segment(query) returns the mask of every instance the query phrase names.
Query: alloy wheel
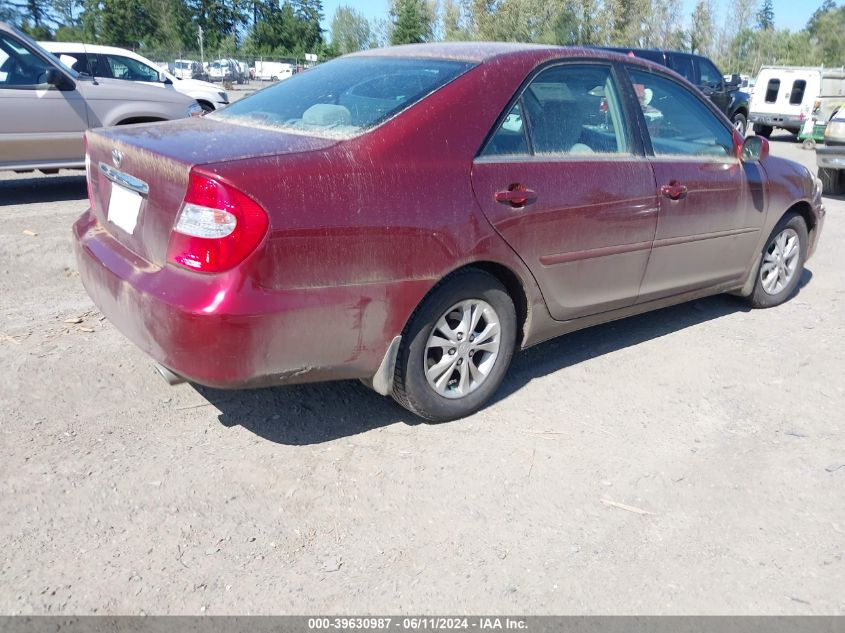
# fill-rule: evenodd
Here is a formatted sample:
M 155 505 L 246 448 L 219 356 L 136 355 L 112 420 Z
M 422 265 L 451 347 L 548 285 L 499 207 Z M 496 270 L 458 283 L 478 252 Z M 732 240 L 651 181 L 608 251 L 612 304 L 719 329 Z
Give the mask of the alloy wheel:
M 501 326 L 499 317 L 491 305 L 480 299 L 468 299 L 455 304 L 438 319 L 427 341 L 424 352 L 424 371 L 429 385 L 438 395 L 452 399 L 461 398 L 477 390 L 485 381 L 496 363 L 501 343 Z
M 800 241 L 797 232 L 791 228 L 786 228 L 772 239 L 764 254 L 763 262 L 760 268 L 761 283 L 765 292 L 770 295 L 778 295 L 791 282 L 797 270 L 800 258 Z

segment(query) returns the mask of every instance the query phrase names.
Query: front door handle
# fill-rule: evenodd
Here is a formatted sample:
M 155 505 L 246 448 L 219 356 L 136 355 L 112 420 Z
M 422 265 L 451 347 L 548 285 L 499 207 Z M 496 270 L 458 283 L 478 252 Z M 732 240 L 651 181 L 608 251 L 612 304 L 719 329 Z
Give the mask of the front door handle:
M 680 183 L 676 180 L 672 180 L 668 185 L 663 185 L 660 189 L 660 193 L 664 196 L 672 200 L 679 200 L 685 198 L 688 192 L 688 188 Z
M 534 202 L 537 198 L 536 192 L 527 188 L 523 185 L 517 183 L 512 185 L 506 190 L 495 192 L 494 196 L 496 201 L 503 204 L 508 204 L 514 208 L 521 208 Z

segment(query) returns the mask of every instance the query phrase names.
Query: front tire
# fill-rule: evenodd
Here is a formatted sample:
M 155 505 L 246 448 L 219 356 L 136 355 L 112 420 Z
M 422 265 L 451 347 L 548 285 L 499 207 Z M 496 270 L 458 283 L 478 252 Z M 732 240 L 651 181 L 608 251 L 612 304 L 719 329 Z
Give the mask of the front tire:
M 845 189 L 845 171 L 826 168 L 818 168 L 818 177 L 822 183 L 822 193 L 826 195 L 841 195 Z
M 806 259 L 809 240 L 807 226 L 804 219 L 796 213 L 788 213 L 776 225 L 764 247 L 754 289 L 749 299 L 753 308 L 767 308 L 779 305 L 788 299 L 793 294 L 799 283 Z
M 736 113 L 732 118 L 732 122 L 736 130 L 744 137 L 746 133 L 747 125 L 747 120 L 745 116 L 741 113 Z
M 443 280 L 422 302 L 412 317 L 403 335 L 394 377 L 393 397 L 402 406 L 419 416 L 433 422 L 443 422 L 467 416 L 480 409 L 499 387 L 509 366 L 515 348 L 517 323 L 514 304 L 504 286 L 493 276 L 483 271 L 470 268 L 458 272 Z

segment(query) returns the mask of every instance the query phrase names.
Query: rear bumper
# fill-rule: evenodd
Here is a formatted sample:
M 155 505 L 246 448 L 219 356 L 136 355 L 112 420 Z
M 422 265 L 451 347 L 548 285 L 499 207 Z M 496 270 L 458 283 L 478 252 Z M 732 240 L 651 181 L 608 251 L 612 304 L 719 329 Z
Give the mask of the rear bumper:
M 816 147 L 817 166 L 821 168 L 836 169 L 840 169 L 845 170 L 845 145 L 838 146 L 832 146 Z
M 792 130 L 800 130 L 803 125 L 805 120 L 799 116 L 787 114 L 773 114 L 767 113 L 765 114 L 752 112 L 749 116 L 749 121 L 754 124 L 775 127 Z
M 171 266 L 157 267 L 134 255 L 110 236 L 88 210 L 74 225 L 74 248 L 82 283 L 95 304 L 119 331 L 160 364 L 191 381 L 216 388 L 238 388 L 302 382 L 374 377 L 394 335 L 388 315 L 389 299 L 399 291 L 392 284 L 269 291 L 237 270 L 221 275 L 203 275 Z

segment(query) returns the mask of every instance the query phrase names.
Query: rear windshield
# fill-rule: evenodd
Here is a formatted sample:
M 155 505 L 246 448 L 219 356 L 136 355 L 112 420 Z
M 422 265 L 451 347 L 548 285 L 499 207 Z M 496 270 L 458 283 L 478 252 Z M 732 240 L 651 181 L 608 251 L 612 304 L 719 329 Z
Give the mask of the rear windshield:
M 260 126 L 269 126 L 287 131 L 336 138 L 349 138 L 368 130 L 420 100 L 470 68 L 473 64 L 448 60 L 417 59 L 378 57 L 353 57 L 338 59 L 318 66 L 241 100 L 209 116 Z

